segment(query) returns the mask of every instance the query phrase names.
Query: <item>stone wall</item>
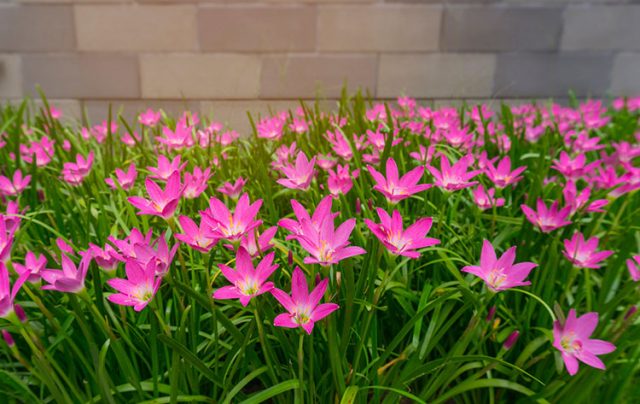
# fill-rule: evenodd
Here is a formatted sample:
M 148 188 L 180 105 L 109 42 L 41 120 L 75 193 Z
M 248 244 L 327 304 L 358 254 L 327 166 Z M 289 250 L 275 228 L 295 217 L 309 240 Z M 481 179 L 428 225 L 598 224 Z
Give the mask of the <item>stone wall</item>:
M 102 111 L 110 100 L 134 109 L 144 104 L 180 109 L 186 106 L 198 110 L 215 109 L 237 114 L 247 108 L 265 108 L 269 104 L 289 105 L 285 100 L 338 97 L 343 83 L 368 90 L 373 97 L 384 99 L 404 94 L 423 99 L 525 99 L 547 97 L 566 97 L 570 89 L 580 96 L 640 95 L 640 1 L 634 0 L 385 0 L 0 0 L 0 99 L 9 100 L 33 94 L 36 83 L 52 98 L 68 109 Z

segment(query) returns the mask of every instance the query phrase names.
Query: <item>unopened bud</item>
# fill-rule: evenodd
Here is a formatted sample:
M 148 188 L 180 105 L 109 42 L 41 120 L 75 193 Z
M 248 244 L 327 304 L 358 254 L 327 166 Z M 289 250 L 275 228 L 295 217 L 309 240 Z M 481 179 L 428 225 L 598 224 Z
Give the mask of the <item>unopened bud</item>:
M 14 306 L 14 310 L 19 319 L 22 323 L 26 323 L 27 322 L 27 318 L 26 314 L 24 310 L 19 304 L 15 304 Z
M 355 209 L 356 214 L 361 214 L 361 202 L 359 198 L 356 198 L 356 202 Z
M 14 346 L 15 346 L 15 342 L 13 338 L 9 332 L 3 329 L 2 332 L 3 337 L 8 346 L 11 348 Z
M 637 312 L 637 307 L 635 306 L 631 306 L 625 315 L 624 319 L 627 320 Z
M 368 207 L 370 211 L 373 211 L 374 206 L 373 205 L 373 200 L 371 199 L 369 199 L 367 203 Z
M 506 350 L 507 350 L 511 349 L 518 339 L 520 334 L 517 330 L 510 334 L 504 342 L 502 347 Z
M 492 321 L 496 311 L 496 306 L 492 306 L 489 310 L 486 319 L 487 322 L 491 322 Z
M 289 266 L 292 266 L 294 262 L 293 258 L 293 254 L 291 250 L 289 250 L 287 257 L 287 261 Z

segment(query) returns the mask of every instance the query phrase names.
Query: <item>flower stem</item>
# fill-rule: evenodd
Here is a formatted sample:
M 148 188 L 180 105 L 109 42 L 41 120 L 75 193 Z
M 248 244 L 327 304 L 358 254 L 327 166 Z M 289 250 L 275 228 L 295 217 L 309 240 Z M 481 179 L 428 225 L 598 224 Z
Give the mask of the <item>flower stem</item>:
M 298 377 L 299 387 L 297 391 L 296 403 L 300 404 L 304 402 L 304 387 L 303 383 L 304 369 L 304 335 L 301 331 L 299 339 L 298 356 Z

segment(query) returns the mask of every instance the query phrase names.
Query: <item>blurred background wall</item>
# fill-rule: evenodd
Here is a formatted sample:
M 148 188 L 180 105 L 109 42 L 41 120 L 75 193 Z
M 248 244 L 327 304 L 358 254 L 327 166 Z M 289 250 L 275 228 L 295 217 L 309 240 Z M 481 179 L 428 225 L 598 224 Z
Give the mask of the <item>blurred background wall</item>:
M 640 0 L 631 0 L 252 0 L 0 0 L 0 100 L 10 100 L 33 94 L 37 83 L 60 108 L 76 115 L 83 108 L 98 119 L 111 101 L 131 112 L 147 105 L 171 110 L 188 108 L 228 119 L 245 119 L 245 110 L 264 111 L 269 104 L 277 108 L 292 105 L 296 99 L 337 98 L 345 81 L 351 91 L 363 87 L 375 98 L 385 99 L 403 95 L 442 102 L 458 99 L 526 99 L 550 97 L 565 98 L 570 88 L 579 96 L 605 96 L 640 94 Z

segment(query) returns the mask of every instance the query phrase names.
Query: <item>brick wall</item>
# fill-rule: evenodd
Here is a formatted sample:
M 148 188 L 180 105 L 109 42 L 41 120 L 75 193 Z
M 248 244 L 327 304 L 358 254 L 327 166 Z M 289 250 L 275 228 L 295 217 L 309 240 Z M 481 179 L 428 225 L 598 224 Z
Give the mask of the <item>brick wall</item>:
M 269 104 L 287 106 L 299 98 L 336 98 L 345 80 L 351 89 L 366 87 L 375 98 L 393 98 L 403 93 L 423 99 L 525 99 L 545 97 L 565 97 L 570 88 L 580 96 L 603 96 L 640 93 L 640 0 L 627 0 L 225 0 L 0 0 L 0 99 L 9 100 L 34 94 L 34 85 L 40 84 L 49 97 L 73 112 L 84 108 L 97 117 L 111 100 L 133 111 L 143 105 L 162 106 L 170 110 L 188 108 L 242 116 L 245 108 L 265 110 Z

